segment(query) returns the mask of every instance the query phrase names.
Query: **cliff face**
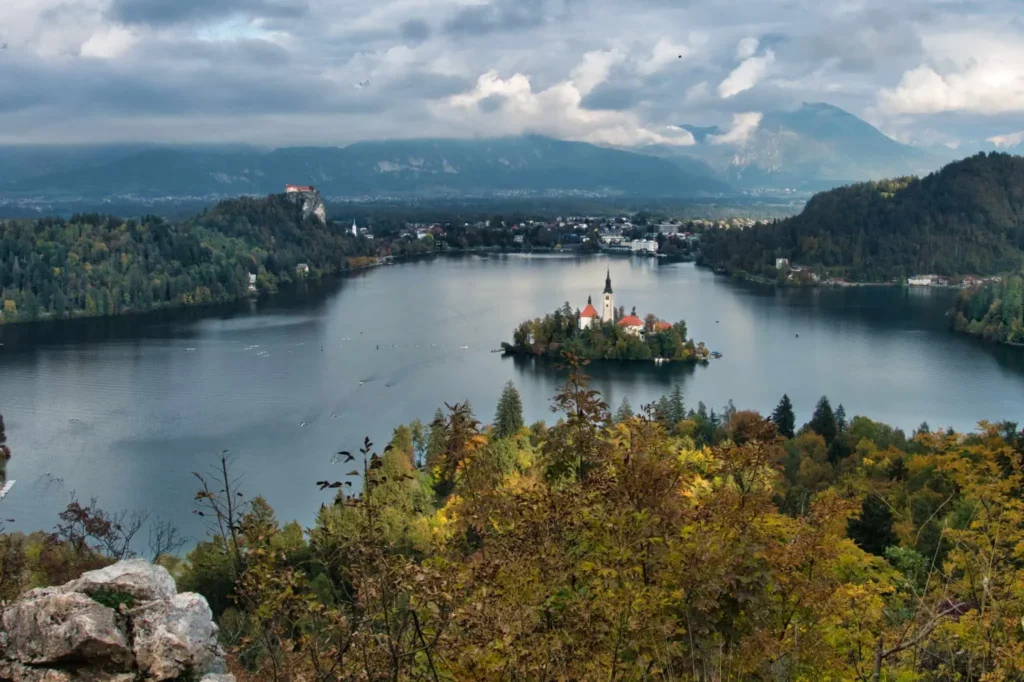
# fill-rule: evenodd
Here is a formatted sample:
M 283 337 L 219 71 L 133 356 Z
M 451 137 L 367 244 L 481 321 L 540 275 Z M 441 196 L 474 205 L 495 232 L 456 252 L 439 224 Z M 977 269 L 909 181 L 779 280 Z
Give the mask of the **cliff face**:
M 92 572 L 62 586 L 32 590 L 0 612 L 0 681 L 25 682 L 70 682 L 83 679 L 94 682 L 125 682 L 187 679 L 205 682 L 234 682 L 233 676 L 227 674 L 210 609 L 204 597 L 190 593 L 177 594 L 173 580 L 165 569 L 140 560 L 126 561 Z
M 302 207 L 303 219 L 307 219 L 310 215 L 314 215 L 319 219 L 322 224 L 326 225 L 326 212 L 325 205 L 320 194 L 317 190 L 298 192 L 288 193 L 284 195 L 286 199 Z

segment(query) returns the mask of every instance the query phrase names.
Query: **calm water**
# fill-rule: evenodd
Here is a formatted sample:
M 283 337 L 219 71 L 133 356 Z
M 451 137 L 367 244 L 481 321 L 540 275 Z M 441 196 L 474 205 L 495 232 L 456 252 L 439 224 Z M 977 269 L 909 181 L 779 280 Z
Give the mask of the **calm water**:
M 1024 353 L 982 344 L 947 332 L 944 317 L 952 293 L 940 291 L 884 289 L 781 291 L 730 282 L 689 264 L 659 266 L 651 261 L 508 256 L 445 258 L 380 269 L 308 292 L 220 310 L 0 328 L 0 407 L 14 454 L 7 476 L 19 482 L 0 507 L 15 529 L 49 529 L 73 490 L 82 500 L 95 496 L 107 509 L 146 509 L 175 521 L 187 534 L 202 535 L 199 519 L 190 514 L 195 481 L 189 472 L 206 469 L 223 448 L 235 453 L 245 492 L 265 495 L 283 518 L 309 523 L 325 495 L 313 483 L 343 473 L 330 459 L 338 449 L 356 450 L 365 435 L 383 446 L 395 424 L 429 418 L 442 403 L 469 399 L 481 420 L 489 421 L 502 385 L 511 378 L 522 392 L 528 420 L 550 419 L 548 400 L 560 379 L 549 363 L 507 360 L 492 352 L 521 319 L 541 315 L 569 299 L 575 308 L 601 293 L 606 266 L 611 268 L 617 305 L 687 321 L 692 335 L 725 355 L 705 367 L 594 367 L 595 384 L 614 408 L 626 395 L 636 408 L 682 383 L 689 404 L 702 400 L 719 410 L 731 397 L 738 407 L 769 411 L 784 392 L 790 394 L 802 423 L 823 393 L 853 414 L 864 414 L 910 430 L 921 422 L 970 430 L 979 419 L 1024 419 Z

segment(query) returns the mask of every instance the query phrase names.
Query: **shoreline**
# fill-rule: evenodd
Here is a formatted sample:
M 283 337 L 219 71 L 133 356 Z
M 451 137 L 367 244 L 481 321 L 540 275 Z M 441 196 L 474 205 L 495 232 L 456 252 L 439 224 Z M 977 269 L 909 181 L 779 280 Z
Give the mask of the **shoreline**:
M 632 365 L 647 364 L 656 366 L 671 365 L 680 366 L 710 364 L 710 358 L 703 358 L 696 357 L 688 359 L 674 360 L 667 358 L 634 359 L 612 358 L 580 358 L 592 364 L 609 364 Z M 559 358 L 545 353 L 536 353 L 516 349 L 506 342 L 502 342 L 501 357 L 537 359 L 552 362 L 559 362 Z
M 759 275 L 742 272 L 729 272 L 712 265 L 697 263 L 698 267 L 710 269 L 714 274 L 741 281 L 751 282 L 763 285 L 789 289 L 808 288 L 845 288 L 880 287 L 903 288 L 917 290 L 937 289 L 962 291 L 972 288 L 954 284 L 911 285 L 905 282 L 868 282 L 838 281 L 830 280 L 806 283 L 782 282 Z

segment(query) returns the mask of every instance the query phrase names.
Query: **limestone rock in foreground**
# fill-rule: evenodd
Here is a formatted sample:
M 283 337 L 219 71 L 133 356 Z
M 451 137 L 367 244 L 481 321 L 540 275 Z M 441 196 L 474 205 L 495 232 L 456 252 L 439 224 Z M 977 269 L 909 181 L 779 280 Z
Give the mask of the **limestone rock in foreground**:
M 132 658 L 126 634 L 118 625 L 115 612 L 80 593 L 65 593 L 59 589 L 48 588 L 30 591 L 25 597 L 4 610 L 0 622 L 4 635 L 4 659 L 35 666 L 73 664 L 89 661 L 102 668 L 118 671 L 130 670 Z
M 172 599 L 177 593 L 175 582 L 165 568 L 140 559 L 119 562 L 105 568 L 84 573 L 79 579 L 70 582 L 61 588 L 63 591 L 76 592 L 92 595 L 100 591 L 124 593 L 131 595 L 137 602 Z
M 205 599 L 197 594 L 186 593 L 177 595 L 171 600 L 149 602 L 129 612 L 134 634 L 134 650 L 138 668 L 151 679 L 158 680 L 174 679 L 190 670 L 214 671 L 221 656 L 216 637 L 217 628 L 212 621 L 212 613 Z
M 123 561 L 101 570 L 90 572 L 64 586 L 32 590 L 0 612 L 0 682 L 124 682 L 193 679 L 203 682 L 235 682 L 227 673 L 209 606 L 202 596 L 190 593 L 177 594 L 171 577 L 164 568 L 141 561 Z M 116 611 L 93 599 L 92 595 L 129 594 L 135 603 Z
M 14 662 L 0 661 L 0 680 L 15 682 L 135 682 L 136 676 L 131 673 L 109 673 L 101 671 L 87 670 L 76 670 L 72 672 L 45 668 L 38 668 L 27 666 Z

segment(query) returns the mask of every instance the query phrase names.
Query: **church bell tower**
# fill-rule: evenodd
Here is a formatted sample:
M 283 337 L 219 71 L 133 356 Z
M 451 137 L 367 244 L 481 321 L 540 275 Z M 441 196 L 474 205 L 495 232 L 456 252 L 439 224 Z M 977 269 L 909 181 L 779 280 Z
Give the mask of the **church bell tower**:
M 606 276 L 606 281 L 603 295 L 602 314 L 601 319 L 602 323 L 614 322 L 614 296 L 612 288 L 609 269 Z

